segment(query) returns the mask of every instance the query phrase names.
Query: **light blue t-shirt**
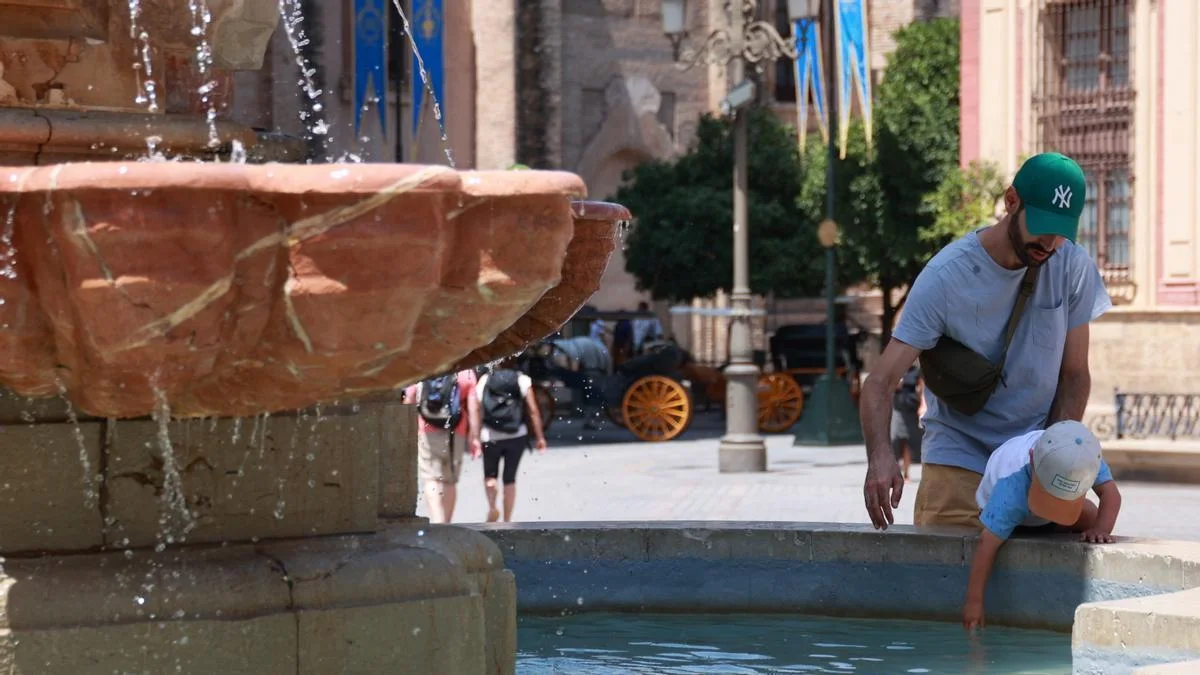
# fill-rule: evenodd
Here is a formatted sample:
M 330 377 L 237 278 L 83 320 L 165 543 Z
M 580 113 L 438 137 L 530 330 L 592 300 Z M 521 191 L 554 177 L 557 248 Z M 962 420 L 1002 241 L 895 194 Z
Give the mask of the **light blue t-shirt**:
M 976 500 L 981 510 L 980 519 L 984 527 L 1000 539 L 1007 539 L 1017 526 L 1041 526 L 1050 522 L 1031 513 L 1028 504 L 1028 494 L 1032 480 L 1030 452 L 1044 431 L 1038 430 L 1012 439 L 998 447 L 989 460 L 976 495 Z M 1113 480 L 1110 468 L 1102 458 L 1099 471 L 1093 485 L 1093 489 Z
M 1064 240 L 1040 270 L 1034 291 L 1017 326 L 1004 366 L 1004 377 L 982 410 L 971 417 L 954 411 L 925 388 L 926 408 L 922 454 L 924 463 L 958 466 L 982 474 L 992 451 L 1011 438 L 1044 427 L 1055 395 L 1067 332 L 1104 314 L 1112 305 L 1096 266 L 1083 248 Z M 948 335 L 996 363 L 1003 351 L 1004 333 L 1026 269 L 1009 270 L 996 263 L 982 246 L 975 231 L 946 246 L 924 268 L 913 285 L 893 337 L 922 351 L 932 348 L 942 335 Z

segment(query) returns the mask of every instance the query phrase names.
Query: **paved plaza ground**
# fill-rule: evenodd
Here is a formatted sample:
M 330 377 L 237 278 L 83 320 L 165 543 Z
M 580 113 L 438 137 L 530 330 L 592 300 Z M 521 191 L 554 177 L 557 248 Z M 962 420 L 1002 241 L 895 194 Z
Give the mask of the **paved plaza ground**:
M 547 435 L 551 450 L 544 454 L 528 453 L 521 462 L 514 521 L 595 521 L 684 520 L 810 521 L 868 523 L 861 493 L 866 463 L 863 447 L 793 447 L 792 435 L 768 436 L 768 473 L 722 474 L 717 471 L 717 446 L 724 422 L 717 413 L 699 414 L 687 433 L 671 443 L 639 443 L 626 431 L 607 423 L 598 430 L 586 430 L 580 421 L 557 420 Z M 1200 486 L 1122 482 L 1123 507 L 1116 531 L 1117 535 L 1200 540 Z M 479 522 L 486 517 L 481 462 L 467 459 L 459 486 L 455 522 Z M 910 524 L 920 471 L 915 465 L 912 479 L 906 487 L 896 523 Z M 423 503 L 419 504 L 418 515 L 427 514 Z

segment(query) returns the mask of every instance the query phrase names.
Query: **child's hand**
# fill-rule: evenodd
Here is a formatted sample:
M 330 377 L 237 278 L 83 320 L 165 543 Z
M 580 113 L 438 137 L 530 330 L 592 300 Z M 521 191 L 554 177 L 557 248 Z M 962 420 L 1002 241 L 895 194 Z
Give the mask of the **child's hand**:
M 964 604 L 963 613 L 963 626 L 965 630 L 970 631 L 984 628 L 984 607 L 982 601 L 975 601 L 969 600 Z
M 1091 528 L 1081 533 L 1081 541 L 1093 543 L 1115 543 L 1115 538 L 1109 533 L 1096 528 Z

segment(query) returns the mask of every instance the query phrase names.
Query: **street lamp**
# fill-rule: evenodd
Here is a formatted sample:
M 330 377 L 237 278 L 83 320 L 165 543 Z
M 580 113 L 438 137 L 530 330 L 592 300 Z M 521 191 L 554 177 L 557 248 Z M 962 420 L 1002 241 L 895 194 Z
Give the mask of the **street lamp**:
M 730 362 L 724 373 L 728 383 L 726 399 L 726 432 L 719 445 L 719 472 L 766 472 L 766 445 L 757 427 L 759 367 L 754 363 L 749 319 L 753 314 L 749 284 L 747 209 L 747 125 L 745 110 L 755 99 L 753 82 L 745 79 L 745 65 L 797 57 L 794 38 L 783 38 L 771 23 L 756 20 L 758 0 L 732 0 L 728 3 L 729 25 L 712 31 L 697 50 L 680 49 L 686 36 L 687 0 L 662 0 L 663 30 L 672 45 L 675 59 L 684 70 L 700 64 L 731 67 L 730 80 L 732 86 L 722 105 L 723 112 L 734 115 L 734 163 L 733 242 L 734 281 L 731 295 Z M 821 0 L 787 0 L 791 19 L 815 18 Z
M 825 250 L 826 340 L 826 371 L 814 384 L 794 433 L 794 445 L 836 445 L 861 443 L 863 439 L 858 413 L 845 379 L 838 376 L 836 369 L 835 301 L 836 259 L 835 251 L 839 229 L 834 220 L 835 194 L 835 164 L 837 160 L 834 141 L 837 137 L 838 109 L 834 72 L 836 42 L 832 25 L 826 25 L 827 32 L 823 45 L 826 51 L 823 57 L 827 69 L 819 74 L 827 84 L 821 88 L 828 93 L 828 132 L 826 179 L 826 217 L 818 229 L 818 239 Z M 836 0 L 825 0 L 825 15 L 832 18 Z M 806 0 L 812 11 L 810 17 L 815 19 L 817 6 L 823 0 Z M 798 105 L 804 105 L 805 92 L 798 92 Z

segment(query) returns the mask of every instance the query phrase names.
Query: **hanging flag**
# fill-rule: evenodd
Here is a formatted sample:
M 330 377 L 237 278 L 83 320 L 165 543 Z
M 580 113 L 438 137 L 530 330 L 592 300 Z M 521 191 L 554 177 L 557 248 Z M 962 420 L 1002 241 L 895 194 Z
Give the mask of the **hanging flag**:
M 358 134 L 366 104 L 368 90 L 373 91 L 374 103 L 379 115 L 382 134 L 387 137 L 386 113 L 387 103 L 386 94 L 387 76 L 386 53 L 387 49 L 385 0 L 354 0 L 354 77 L 355 133 Z
M 442 0 L 414 0 L 414 11 L 413 37 L 420 60 L 413 58 L 412 84 L 413 100 L 413 129 L 415 134 L 421 122 L 427 90 L 431 88 L 434 100 L 430 105 L 435 105 L 444 100 L 443 94 L 444 82 L 444 63 L 443 42 L 444 20 Z M 428 85 L 422 75 L 421 69 L 422 61 L 424 66 L 424 74 L 428 79 Z
M 837 77 L 840 157 L 845 158 L 847 146 L 851 108 L 852 88 L 856 91 L 864 121 L 867 144 L 872 142 L 872 108 L 869 65 L 868 25 L 867 21 L 866 0 L 838 0 L 838 10 L 836 14 L 835 34 L 837 41 L 835 51 L 837 55 L 836 72 Z
M 814 18 L 794 20 L 793 27 L 797 51 L 794 73 L 796 84 L 796 103 L 798 115 L 798 134 L 801 152 L 806 146 L 808 109 L 810 97 L 818 119 L 818 125 L 824 142 L 828 143 L 828 121 L 824 85 L 825 79 L 819 25 Z

